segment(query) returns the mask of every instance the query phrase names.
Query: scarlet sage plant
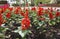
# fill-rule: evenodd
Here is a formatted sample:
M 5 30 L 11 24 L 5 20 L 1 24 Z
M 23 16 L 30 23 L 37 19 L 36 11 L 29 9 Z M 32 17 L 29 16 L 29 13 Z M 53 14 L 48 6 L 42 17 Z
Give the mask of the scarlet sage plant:
M 30 26 L 30 20 L 28 16 L 28 13 L 30 12 L 26 11 L 24 15 L 24 19 L 23 17 L 21 24 L 22 28 L 22 30 L 25 30 L 29 28 Z
M 19 28 L 20 30 L 17 31 L 22 31 L 22 34 L 24 33 L 25 38 L 29 39 L 30 38 L 30 39 L 35 39 L 36 38 L 36 39 L 39 39 L 41 35 L 42 36 L 43 34 L 42 33 L 45 33 L 47 35 L 46 33 L 47 32 L 47 33 L 50 33 L 50 35 L 49 36 L 53 38 L 55 35 L 53 37 L 52 32 L 54 31 L 55 32 L 55 30 L 52 29 L 54 29 L 57 28 L 58 31 L 58 28 L 60 29 L 59 27 L 60 26 L 60 11 L 56 10 L 56 8 L 54 9 L 51 7 L 51 8 L 46 8 L 46 9 L 41 7 L 32 7 L 30 8 L 28 7 L 28 8 L 24 7 L 23 10 L 22 7 L 8 7 L 8 8 L 1 8 L 1 10 L 0 10 L 0 27 L 2 24 L 5 24 L 5 28 L 7 25 L 8 29 L 11 29 L 11 30 L 17 30 L 18 27 L 21 27 Z M 13 27 L 11 28 L 11 27 Z M 21 33 L 19 32 L 21 34 Z M 42 38 L 43 39 L 43 37 Z M 58 28 L 57 27 L 58 27 Z M 54 33 L 53 33 L 54 34 Z M 23 36 L 23 35 L 22 35 Z M 28 37 L 28 38 L 27 37 Z M 48 38 L 48 37 L 47 37 Z M 55 38 L 54 39 L 55 39 Z
M 7 18 L 10 18 L 11 17 L 11 13 L 9 11 L 6 15 Z
M 59 11 L 54 11 L 56 8 L 54 9 L 51 7 L 51 8 L 47 8 L 47 9 L 45 9 L 41 7 L 38 7 L 36 8 L 36 7 L 33 7 L 30 9 L 30 8 L 23 8 L 23 9 L 21 7 L 15 7 L 14 9 L 13 7 L 3 8 L 0 10 L 0 16 L 1 18 L 0 19 L 2 21 L 2 19 L 6 20 L 7 24 L 8 22 L 11 22 L 12 19 L 14 21 L 16 20 L 16 21 L 21 21 L 21 22 L 19 22 L 21 24 L 23 30 L 25 30 L 28 29 L 30 27 L 30 24 L 32 26 L 33 24 L 35 25 L 36 24 L 35 22 L 37 22 L 37 24 L 39 24 L 39 26 L 42 26 L 43 25 L 43 22 L 42 25 L 41 24 L 39 24 L 41 22 L 43 21 L 45 25 L 47 21 L 49 25 L 52 24 L 50 23 L 53 20 L 55 24 L 57 20 L 56 18 L 58 18 L 58 20 L 60 20 L 59 18 L 60 18 L 60 12 Z M 1 22 L 0 24 L 2 24 Z M 9 9 L 7 10 L 7 9 Z M 9 18 L 7 19 L 7 18 Z M 6 12 L 7 11 L 7 12 Z M 59 18 L 58 17 L 59 17 Z M 60 21 L 59 21 L 60 22 Z M 53 24 L 52 25 L 53 25 Z

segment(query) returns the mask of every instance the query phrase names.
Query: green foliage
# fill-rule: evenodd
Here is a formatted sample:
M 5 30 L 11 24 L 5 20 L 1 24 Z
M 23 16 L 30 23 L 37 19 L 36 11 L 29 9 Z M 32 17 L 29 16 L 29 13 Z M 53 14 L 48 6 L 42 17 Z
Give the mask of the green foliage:
M 49 0 L 34 0 L 34 2 L 37 6 L 39 2 L 42 2 L 43 4 L 48 3 L 51 1 Z

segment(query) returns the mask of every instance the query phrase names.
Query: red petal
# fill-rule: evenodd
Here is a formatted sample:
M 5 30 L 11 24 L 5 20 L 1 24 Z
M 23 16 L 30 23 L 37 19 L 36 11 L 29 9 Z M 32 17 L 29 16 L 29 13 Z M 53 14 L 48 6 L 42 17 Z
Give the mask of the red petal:
M 51 19 L 55 18 L 54 17 L 52 13 L 49 13 L 49 18 Z

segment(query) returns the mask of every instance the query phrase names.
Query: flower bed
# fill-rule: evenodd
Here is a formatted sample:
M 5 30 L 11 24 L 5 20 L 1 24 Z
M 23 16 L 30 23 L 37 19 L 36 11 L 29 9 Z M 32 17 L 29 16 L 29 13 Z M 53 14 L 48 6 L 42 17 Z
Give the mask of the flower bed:
M 48 36 L 49 38 L 52 39 L 52 38 L 54 39 L 56 37 L 54 37 L 55 34 L 53 32 L 55 32 L 56 31 L 57 32 L 57 30 L 54 30 L 54 29 L 59 29 L 60 28 L 60 11 L 59 10 L 56 10 L 56 8 L 53 9 L 52 7 L 45 9 L 41 7 L 38 7 L 36 8 L 36 7 L 32 7 L 30 10 L 29 8 L 24 8 L 22 9 L 21 7 L 15 7 L 15 8 L 9 7 L 9 8 L 2 8 L 0 9 L 0 25 L 1 27 L 8 28 L 8 29 L 11 29 L 11 31 L 16 29 L 17 30 L 16 28 L 18 27 L 20 27 L 20 31 L 22 31 L 22 33 L 21 34 L 24 33 L 24 35 L 21 35 L 23 37 L 23 39 L 27 38 L 26 39 L 40 39 L 41 38 L 41 39 L 48 39 Z M 4 23 L 4 26 L 3 26 Z M 26 37 L 26 36 L 28 36 Z M 45 36 L 47 36 L 45 37 Z M 48 34 L 47 34 L 48 33 Z M 53 34 L 52 33 L 53 33 Z M 43 38 L 44 37 L 44 38 Z M 47 38 L 46 38 L 47 37 Z

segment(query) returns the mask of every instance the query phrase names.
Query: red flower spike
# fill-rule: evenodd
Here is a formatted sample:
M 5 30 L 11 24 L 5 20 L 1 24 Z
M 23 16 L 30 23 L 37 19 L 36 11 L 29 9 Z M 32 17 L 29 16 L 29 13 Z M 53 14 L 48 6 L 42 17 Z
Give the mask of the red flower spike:
M 19 14 L 19 10 L 17 8 L 15 11 L 15 14 Z
M 6 16 L 8 18 L 12 17 L 11 16 L 11 13 L 7 13 Z
M 23 18 L 21 22 L 22 29 L 28 29 L 30 26 L 30 22 L 29 18 Z
M 60 16 L 60 12 L 56 12 L 56 17 Z
M 40 7 L 39 6 L 38 11 L 43 11 L 44 9 Z
M 3 18 L 3 15 L 1 13 L 0 15 L 0 20 L 4 19 Z
M 0 27 L 3 22 L 3 17 L 1 13 L 0 16 Z
M 23 16 L 26 14 L 22 11 L 20 11 L 20 14 Z
M 36 11 L 36 8 L 34 7 L 32 8 L 31 9 L 31 10 Z
M 39 16 L 43 15 L 43 12 L 42 11 L 38 11 L 37 14 Z
M 7 8 L 3 8 L 3 12 L 5 12 Z
M 28 10 L 27 12 L 26 10 L 25 15 L 25 16 L 23 17 L 28 18 Z
M 38 9 L 37 15 L 40 16 L 44 14 L 43 11 L 44 9 L 40 7 Z
M 54 17 L 52 13 L 49 13 L 49 18 L 51 19 L 55 18 Z
M 12 7 L 8 9 L 11 11 L 14 9 Z

